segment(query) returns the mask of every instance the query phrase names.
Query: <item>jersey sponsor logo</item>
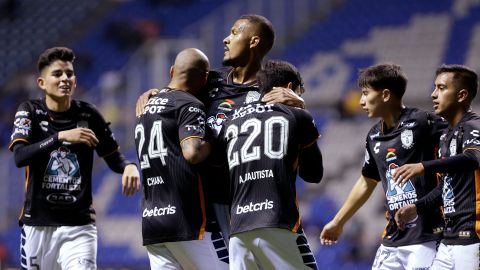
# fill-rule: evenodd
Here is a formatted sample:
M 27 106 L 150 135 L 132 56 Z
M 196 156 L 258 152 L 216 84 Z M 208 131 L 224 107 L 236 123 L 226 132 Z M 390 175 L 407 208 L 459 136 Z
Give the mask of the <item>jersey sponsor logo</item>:
M 214 88 L 208 92 L 209 97 L 214 98 L 218 92 L 219 90 L 219 88 L 215 87 L 217 88 Z M 222 79 L 218 80 L 218 81 L 222 81 L 220 80 Z
M 20 118 L 16 118 L 14 122 L 15 127 L 20 128 L 18 129 L 23 129 L 30 130 L 31 128 L 31 120 L 29 118 L 21 117 Z
M 406 122 L 401 122 L 399 126 L 400 127 L 412 128 L 415 124 L 415 122 L 410 122 L 404 123 Z
M 76 202 L 76 197 L 70 194 L 66 193 L 53 193 L 51 194 L 50 194 L 46 197 L 47 201 L 48 201 L 55 204 L 70 204 Z
M 29 113 L 28 111 L 17 111 L 15 115 L 15 118 L 20 117 L 28 117 Z
M 188 110 L 190 112 L 203 114 L 202 115 L 206 114 L 204 112 L 204 111 L 196 107 L 189 107 Z
M 212 116 L 208 117 L 207 121 L 207 125 L 213 130 L 215 131 L 215 135 L 218 135 L 227 117 L 224 113 L 218 113 L 214 116 Z
M 373 149 L 376 154 L 378 154 L 380 150 L 379 149 L 379 148 L 381 144 L 380 142 L 377 142 L 374 147 Z
M 172 215 L 176 213 L 176 207 L 169 204 L 168 206 L 161 208 L 159 208 L 155 206 L 154 209 L 150 209 L 146 208 L 143 210 L 142 216 L 145 217 L 155 217 L 159 216 Z
M 389 148 L 388 147 L 386 156 L 385 159 L 386 157 L 386 162 L 390 162 L 395 160 L 397 159 L 396 154 L 395 155 L 396 149 L 394 148 Z
M 45 132 L 49 131 L 48 130 L 48 126 L 50 124 L 46 121 L 41 121 L 39 124 L 40 128 Z
M 273 209 L 274 205 L 274 202 L 267 199 L 266 198 L 264 202 L 255 203 L 251 202 L 249 204 L 242 206 L 241 205 L 237 205 L 236 214 L 243 214 L 251 212 L 255 212 L 260 211 Z
M 260 93 L 257 91 L 249 91 L 246 96 L 245 103 L 246 104 L 252 103 L 258 101 L 260 98 Z
M 471 232 L 469 231 L 460 231 L 458 234 L 459 238 L 468 238 L 466 239 L 470 238 L 471 234 Z
M 387 186 L 386 196 L 388 205 L 390 210 L 396 210 L 406 205 L 411 204 L 417 201 L 417 196 L 416 191 L 410 179 L 405 183 L 401 185 L 396 184 L 393 179 L 393 175 L 398 167 L 398 165 L 394 163 L 390 163 L 388 168 L 386 172 Z
M 443 178 L 442 198 L 443 198 L 444 208 L 444 213 L 446 214 L 455 212 L 455 197 L 451 183 L 453 179 L 452 178 L 451 176 L 447 175 L 443 175 L 442 180 Z
M 471 135 L 475 137 L 479 137 L 480 135 L 479 131 L 477 130 L 472 130 L 470 133 Z
M 50 139 L 42 143 L 41 143 L 39 147 L 42 148 L 53 142 L 53 140 L 55 139 L 51 138 Z
M 165 106 L 168 102 L 168 98 L 165 98 L 153 97 L 151 98 L 150 98 L 144 108 L 143 114 L 149 113 L 150 114 L 154 114 L 162 112 L 165 108 Z
M 63 190 L 73 191 L 74 190 L 80 190 L 81 181 L 80 168 L 76 154 L 70 153 L 70 150 L 66 147 L 63 146 L 51 152 L 49 161 L 47 165 L 42 185 L 42 188 L 46 189 Z
M 147 185 L 150 186 L 164 184 L 164 181 L 162 177 L 160 176 L 154 176 L 156 177 L 151 177 L 147 178 Z
M 47 115 L 47 112 L 40 109 L 36 109 L 35 112 L 37 115 Z
M 229 99 L 226 99 L 223 101 L 218 105 L 218 109 L 226 111 L 230 111 L 232 110 L 234 105 L 235 105 L 235 102 L 233 100 Z
M 472 145 L 472 144 L 476 145 L 480 145 L 480 141 L 477 139 L 470 139 L 466 140 L 463 144 L 463 148 L 468 145 Z
M 245 173 L 243 177 L 241 175 L 239 178 L 239 183 L 242 184 L 246 183 L 247 181 L 251 181 L 258 180 L 266 178 L 274 178 L 273 171 L 271 170 L 258 170 L 260 171 L 249 172 Z
M 406 149 L 408 149 L 412 148 L 414 144 L 413 137 L 413 131 L 409 129 L 408 129 L 401 131 L 401 137 L 402 147 Z
M 235 110 L 231 118 L 233 120 L 240 118 L 253 113 L 259 113 L 259 114 L 267 112 L 273 112 L 272 108 L 275 104 L 256 104 L 253 107 L 250 103 L 250 105 L 245 106 Z

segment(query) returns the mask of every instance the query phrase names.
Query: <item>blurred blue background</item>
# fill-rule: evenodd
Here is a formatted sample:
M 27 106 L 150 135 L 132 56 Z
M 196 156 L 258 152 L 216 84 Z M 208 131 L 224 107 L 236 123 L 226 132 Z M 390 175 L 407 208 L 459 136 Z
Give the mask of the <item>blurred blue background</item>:
M 318 186 L 298 181 L 298 192 L 304 227 L 321 269 L 370 269 L 385 224 L 383 200 L 381 187 L 345 228 L 344 235 L 336 246 L 320 247 L 318 236 L 321 229 L 334 215 L 357 179 L 363 162 L 364 136 L 373 122 L 365 118 L 358 105 L 359 91 L 355 83 L 358 68 L 387 61 L 402 65 L 410 81 L 405 98 L 406 105 L 431 109 L 429 94 L 433 88 L 433 72 L 442 63 L 465 64 L 480 72 L 480 0 L 394 0 L 386 1 L 364 0 L 82 0 L 0 0 L 0 168 L 0 269 L 16 269 L 19 265 L 19 231 L 17 220 L 23 201 L 24 171 L 14 166 L 12 155 L 7 149 L 10 138 L 14 114 L 19 103 L 27 99 L 40 97 L 42 93 L 36 86 L 36 59 L 44 49 L 54 46 L 67 46 L 73 48 L 77 56 L 75 63 L 78 85 L 75 97 L 95 104 L 112 124 L 123 151 L 131 159 L 135 159 L 133 135 L 135 102 L 139 94 L 150 88 L 164 86 L 168 79 L 168 69 L 178 51 L 187 47 L 198 47 L 208 55 L 213 67 L 220 67 L 223 54 L 223 40 L 238 16 L 249 13 L 262 14 L 271 20 L 276 30 L 276 43 L 268 58 L 288 60 L 300 68 L 307 91 L 304 96 L 308 108 L 314 115 L 322 136 L 319 142 L 324 155 L 325 178 Z M 97 222 L 99 238 L 98 265 L 100 269 L 148 269 L 148 260 L 145 249 L 141 246 L 141 215 L 139 195 L 128 199 L 121 195 L 120 176 L 110 172 L 103 161 L 97 160 L 94 171 L 94 204 L 98 214 Z

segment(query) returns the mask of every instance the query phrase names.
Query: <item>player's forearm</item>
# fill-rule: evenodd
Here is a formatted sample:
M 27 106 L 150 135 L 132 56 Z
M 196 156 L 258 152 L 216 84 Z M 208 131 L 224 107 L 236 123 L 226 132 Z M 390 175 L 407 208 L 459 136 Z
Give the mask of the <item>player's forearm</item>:
M 15 163 L 17 167 L 22 167 L 28 165 L 32 162 L 34 158 L 43 153 L 50 150 L 54 146 L 60 145 L 58 138 L 58 134 L 55 134 L 39 142 L 29 145 L 28 145 L 23 142 L 19 142 L 15 144 L 13 148 L 14 156 Z
M 417 209 L 417 213 L 422 213 L 430 209 L 440 206 L 442 202 L 442 184 L 439 184 L 437 187 L 432 190 L 426 195 L 419 199 L 413 204 L 415 204 Z
M 312 183 L 319 183 L 323 177 L 323 161 L 322 154 L 316 142 L 310 146 L 304 149 L 300 152 L 299 159 L 299 175 L 304 181 Z
M 134 164 L 134 163 L 126 159 L 125 156 L 118 151 L 116 151 L 111 154 L 107 156 L 104 157 L 104 159 L 111 170 L 117 173 L 122 174 L 124 171 L 125 167 L 129 164 Z
M 200 138 L 190 138 L 183 141 L 182 140 L 181 146 L 183 155 L 186 160 L 191 164 L 195 164 L 199 163 L 203 161 L 207 158 L 210 153 L 211 147 L 209 143 L 204 141 Z
M 334 218 L 333 221 L 342 226 L 361 208 L 371 195 L 374 190 L 376 186 L 376 181 L 369 179 L 364 178 L 366 177 L 361 176 L 357 181 L 344 204 L 343 205 Z
M 439 159 L 427 161 L 422 162 L 424 167 L 425 173 L 442 173 L 468 171 L 474 170 L 479 167 L 480 154 L 480 150 L 468 150 L 463 153 L 443 159 Z

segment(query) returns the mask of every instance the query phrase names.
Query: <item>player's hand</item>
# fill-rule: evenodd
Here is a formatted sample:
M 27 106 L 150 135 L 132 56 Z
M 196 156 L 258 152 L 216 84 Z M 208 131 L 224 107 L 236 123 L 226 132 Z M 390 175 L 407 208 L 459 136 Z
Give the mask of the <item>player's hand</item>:
M 122 177 L 122 194 L 123 194 L 128 197 L 132 195 L 140 190 L 140 175 L 137 166 L 133 164 L 130 164 L 125 167 Z
M 266 94 L 262 99 L 262 101 L 267 103 L 269 104 L 276 103 L 280 103 L 291 106 L 299 108 L 305 108 L 305 103 L 303 99 L 299 96 L 292 90 L 288 88 L 278 87 L 273 87 L 273 90 Z
M 395 215 L 395 220 L 397 225 L 400 230 L 404 230 L 406 225 L 417 217 L 417 212 L 416 205 L 414 204 L 410 204 L 403 207 L 398 210 L 397 211 Z
M 394 182 L 401 186 L 405 183 L 410 179 L 414 177 L 419 176 L 424 174 L 424 167 L 422 163 L 415 163 L 411 164 L 406 164 L 396 169 L 393 175 Z
M 343 227 L 332 220 L 333 221 L 331 221 L 325 225 L 320 235 L 320 241 L 322 245 L 329 245 L 336 244 L 339 238 L 343 231 Z
M 138 99 L 136 103 L 136 117 L 139 117 L 143 114 L 144 108 L 148 101 L 150 97 L 155 95 L 160 91 L 157 89 L 150 89 L 142 94 Z
M 58 137 L 59 141 L 63 142 L 76 143 L 82 143 L 86 144 L 91 147 L 96 147 L 99 141 L 92 130 L 87 128 L 76 128 L 71 130 L 61 131 L 58 133 Z

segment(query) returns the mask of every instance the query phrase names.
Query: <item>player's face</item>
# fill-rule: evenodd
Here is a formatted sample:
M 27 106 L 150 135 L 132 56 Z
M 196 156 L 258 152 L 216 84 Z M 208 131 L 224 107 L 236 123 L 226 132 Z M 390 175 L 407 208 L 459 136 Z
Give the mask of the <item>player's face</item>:
M 241 19 L 237 20 L 231 29 L 230 34 L 223 40 L 224 46 L 224 53 L 223 64 L 226 66 L 230 66 L 234 67 L 241 66 L 245 65 L 249 59 L 250 47 L 250 41 L 253 36 L 253 32 L 254 28 L 248 20 Z
M 381 117 L 382 108 L 384 103 L 383 98 L 383 93 L 382 91 L 378 91 L 371 88 L 362 88 L 362 94 L 360 100 L 360 104 L 363 110 L 365 110 L 369 118 L 377 117 Z
M 435 88 L 431 95 L 433 102 L 433 106 L 436 114 L 443 117 L 447 118 L 447 119 L 454 115 L 457 107 L 461 104 L 457 101 L 458 91 L 453 80 L 454 73 L 446 72 L 448 73 L 442 73 L 437 76 L 435 80 Z
M 59 60 L 56 60 L 49 66 L 44 69 L 40 76 L 37 80 L 39 87 L 44 90 L 47 96 L 55 100 L 61 100 L 65 98 L 70 98 L 73 94 L 76 87 L 76 77 L 74 72 L 72 63 Z

